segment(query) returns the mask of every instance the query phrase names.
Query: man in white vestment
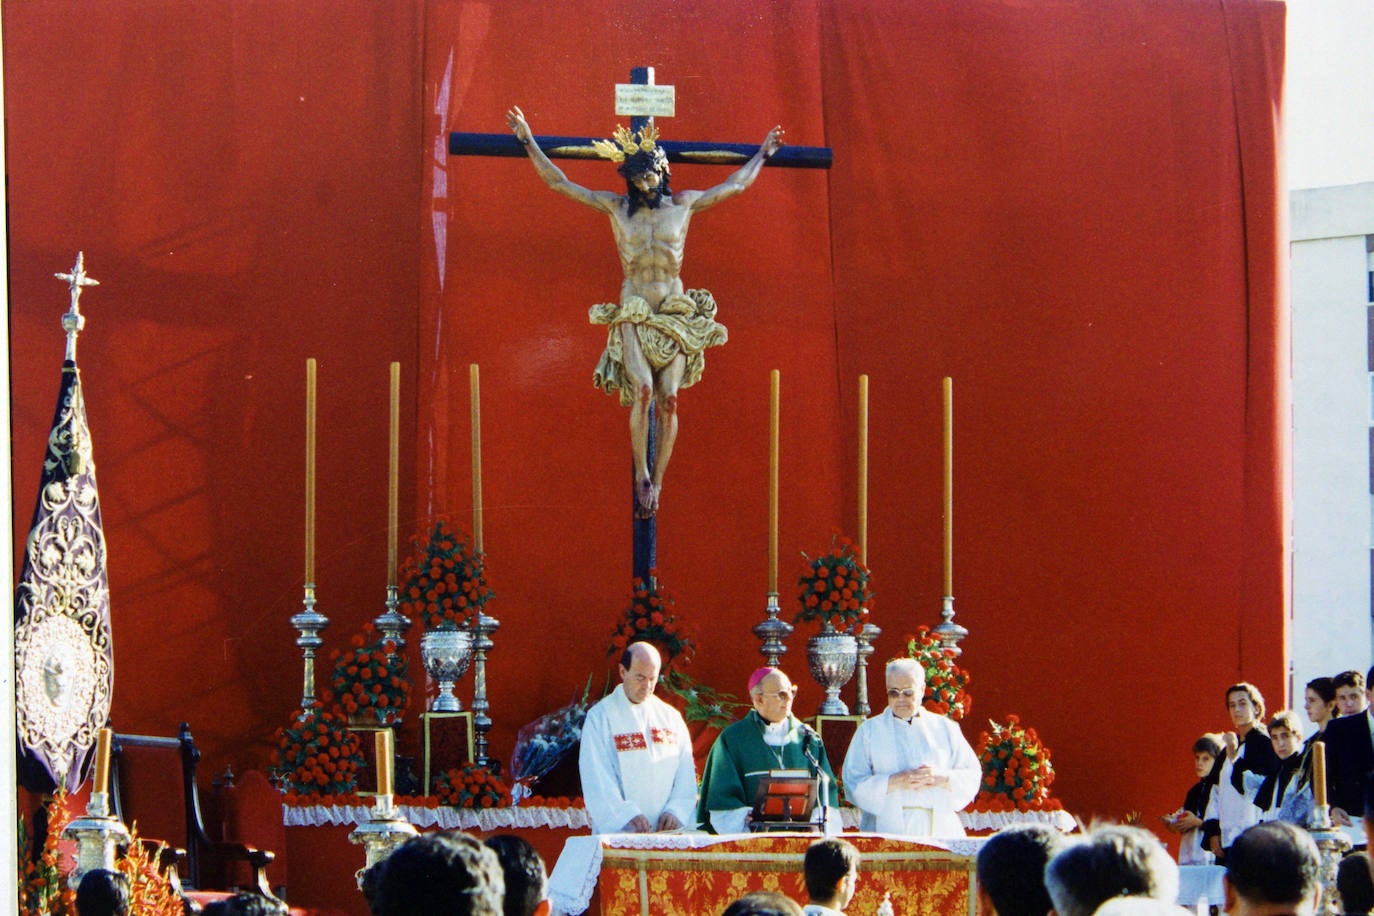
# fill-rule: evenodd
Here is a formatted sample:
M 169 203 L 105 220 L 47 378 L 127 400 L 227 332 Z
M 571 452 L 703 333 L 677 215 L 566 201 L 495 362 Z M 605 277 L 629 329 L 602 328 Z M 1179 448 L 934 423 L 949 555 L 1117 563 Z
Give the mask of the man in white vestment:
M 584 800 L 594 833 L 645 833 L 677 830 L 695 823 L 696 783 L 691 740 L 681 713 L 653 695 L 661 668 L 660 654 L 650 643 L 638 642 L 626 647 L 618 669 L 623 683 L 588 711 L 580 744 L 579 764 Z
M 884 712 L 861 723 L 853 736 L 842 770 L 847 797 L 863 812 L 860 830 L 896 835 L 948 837 L 965 836 L 957 814 L 975 798 L 982 775 L 979 759 L 954 721 L 921 708 L 925 690 L 925 672 L 920 662 L 910 657 L 890 661 L 886 668 L 888 707 Z

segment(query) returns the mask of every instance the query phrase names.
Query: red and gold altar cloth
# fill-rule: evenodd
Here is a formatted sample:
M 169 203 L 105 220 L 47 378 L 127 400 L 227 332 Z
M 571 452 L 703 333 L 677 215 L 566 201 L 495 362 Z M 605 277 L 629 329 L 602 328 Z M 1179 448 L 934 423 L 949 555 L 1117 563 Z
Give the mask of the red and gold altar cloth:
M 598 844 L 600 853 L 598 887 L 602 916 L 695 916 L 722 911 L 731 901 L 752 890 L 774 890 L 801 902 L 807 899 L 801 873 L 805 849 L 819 838 L 816 834 L 769 833 L 752 835 L 712 836 L 701 834 L 663 835 L 607 835 L 585 838 Z M 973 916 L 975 909 L 974 877 L 977 840 L 917 842 L 868 834 L 845 833 L 844 838 L 857 846 L 861 854 L 860 878 L 850 912 L 874 912 L 888 892 L 898 914 L 939 914 L 943 916 Z

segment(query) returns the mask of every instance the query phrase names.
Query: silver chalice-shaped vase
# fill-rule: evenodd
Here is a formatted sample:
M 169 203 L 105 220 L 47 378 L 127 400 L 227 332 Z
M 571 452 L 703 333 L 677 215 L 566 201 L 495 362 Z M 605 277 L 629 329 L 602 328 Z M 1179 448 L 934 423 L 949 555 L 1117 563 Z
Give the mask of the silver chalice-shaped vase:
M 809 638 L 805 647 L 811 676 L 825 689 L 825 697 L 817 711 L 817 715 L 849 715 L 848 707 L 838 696 L 840 690 L 853 676 L 858 656 L 858 645 L 854 636 L 837 631 L 829 621 L 825 621 L 819 634 Z
M 468 631 L 447 624 L 436 628 L 426 630 L 420 641 L 421 658 L 427 674 L 438 684 L 438 693 L 431 701 L 428 708 L 434 712 L 457 712 L 462 710 L 462 705 L 453 692 L 455 683 L 467 670 L 471 662 L 473 653 L 473 637 Z

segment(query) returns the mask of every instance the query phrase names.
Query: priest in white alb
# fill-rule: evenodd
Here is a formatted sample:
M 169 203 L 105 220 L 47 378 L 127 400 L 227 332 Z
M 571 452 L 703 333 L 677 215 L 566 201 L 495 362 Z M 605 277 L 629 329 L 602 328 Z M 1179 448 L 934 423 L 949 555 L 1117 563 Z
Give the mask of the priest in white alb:
M 594 833 L 644 833 L 670 831 L 695 826 L 696 783 L 691 740 L 685 721 L 677 710 L 653 695 L 661 669 L 660 653 L 650 643 L 638 642 L 626 647 L 618 670 L 623 683 L 589 710 L 582 730 L 579 763 L 584 800 Z
M 982 775 L 979 760 L 954 720 L 922 708 L 925 689 L 925 672 L 920 662 L 910 657 L 890 661 L 885 669 L 888 703 L 886 711 L 861 723 L 853 736 L 842 770 L 847 798 L 862 811 L 861 830 L 894 835 L 925 837 L 957 837 L 965 835 L 958 813 L 976 797 Z

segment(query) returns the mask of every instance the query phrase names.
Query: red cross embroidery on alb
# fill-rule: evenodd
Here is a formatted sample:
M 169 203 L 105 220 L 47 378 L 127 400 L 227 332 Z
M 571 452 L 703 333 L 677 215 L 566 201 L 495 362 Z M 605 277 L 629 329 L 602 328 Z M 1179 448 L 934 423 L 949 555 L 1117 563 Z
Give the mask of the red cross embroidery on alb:
M 614 740 L 617 751 L 626 751 L 646 749 L 647 744 L 643 733 L 633 732 L 615 735 Z

